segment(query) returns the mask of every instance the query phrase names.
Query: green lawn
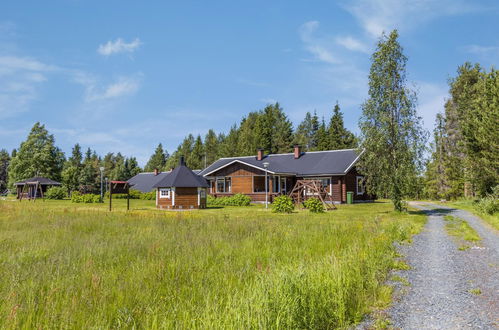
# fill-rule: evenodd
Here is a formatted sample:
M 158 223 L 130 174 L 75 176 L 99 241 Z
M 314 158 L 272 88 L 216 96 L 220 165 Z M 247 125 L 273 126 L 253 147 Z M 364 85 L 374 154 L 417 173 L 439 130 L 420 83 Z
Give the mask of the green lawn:
M 396 256 L 392 242 L 407 240 L 422 227 L 427 217 L 418 212 L 395 214 L 390 203 L 343 205 L 337 210 L 317 215 L 302 211 L 287 215 L 272 214 L 260 205 L 179 212 L 156 211 L 153 201 L 131 200 L 132 212 L 124 211 L 126 200 L 115 200 L 116 211 L 106 212 L 107 205 L 89 204 L 73 204 L 68 201 L 42 201 L 30 202 L 0 201 L 0 328 L 102 328 L 117 327 L 180 328 L 326 328 L 345 327 L 360 320 L 365 313 L 386 305 L 390 299 L 390 290 L 384 284 Z

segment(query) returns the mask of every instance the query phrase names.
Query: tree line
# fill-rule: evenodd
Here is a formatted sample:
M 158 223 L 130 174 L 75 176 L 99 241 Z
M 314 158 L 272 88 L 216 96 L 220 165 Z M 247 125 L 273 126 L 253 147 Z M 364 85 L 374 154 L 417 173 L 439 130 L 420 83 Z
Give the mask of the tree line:
M 336 104 L 328 124 L 315 113 L 307 112 L 304 119 L 295 129 L 283 110 L 277 102 L 259 111 L 251 112 L 241 120 L 240 125 L 233 125 L 227 134 L 221 133 L 217 134 L 211 128 L 203 139 L 199 134 L 195 139 L 192 133 L 188 135 L 171 155 L 159 144 L 145 166 L 144 171 L 151 172 L 155 170 L 167 171 L 176 166 L 181 155 L 185 157 L 186 164 L 193 169 L 201 169 L 222 157 L 230 157 L 256 154 L 257 148 L 262 148 L 270 153 L 278 153 L 291 152 L 294 144 L 301 144 L 307 151 L 352 148 L 357 146 L 357 138 L 344 127 L 343 115 L 338 104 Z M 54 137 L 41 123 L 35 123 L 26 140 L 10 154 L 5 150 L 0 150 L 0 192 L 22 180 L 36 176 L 41 176 L 62 182 L 68 192 L 75 191 L 86 193 L 96 193 L 100 192 L 101 166 L 103 170 L 102 176 L 111 180 L 127 180 L 142 171 L 135 157 L 125 157 L 120 153 L 108 153 L 103 158 L 89 148 L 83 153 L 80 144 L 75 144 L 68 158 L 56 145 Z
M 194 169 L 202 169 L 222 157 L 229 157 L 255 155 L 258 148 L 262 148 L 267 153 L 271 154 L 292 152 L 293 146 L 297 144 L 303 147 L 305 151 L 329 150 L 353 148 L 358 147 L 358 138 L 344 126 L 343 114 L 338 103 L 334 106 L 331 116 L 327 122 L 324 118 L 319 119 L 317 113 L 307 112 L 304 118 L 295 129 L 279 103 L 267 105 L 263 110 L 251 112 L 241 120 L 239 124 L 234 124 L 227 133 L 217 133 L 211 128 L 203 139 L 199 134 L 196 138 L 190 133 L 169 157 L 162 157 L 162 148 L 160 144 L 148 164 L 147 169 L 158 168 L 170 169 L 176 165 L 180 156 L 184 156 L 188 166 Z
M 437 114 L 434 132 L 434 140 L 432 154 L 427 166 L 425 176 L 425 183 L 426 195 L 431 198 L 440 199 L 455 199 L 463 197 L 483 197 L 491 192 L 499 183 L 499 71 L 493 68 L 489 72 L 477 64 L 472 64 L 467 62 L 458 68 L 456 77 L 449 80 L 449 98 L 446 102 L 443 113 Z
M 0 151 L 0 192 L 8 187 L 13 188 L 14 183 L 37 176 L 49 178 L 63 183 L 68 192 L 75 191 L 86 193 L 96 193 L 100 192 L 101 174 L 100 168 L 103 167 L 102 177 L 112 180 L 126 180 L 142 171 L 135 157 L 125 157 L 120 153 L 109 153 L 102 157 L 98 156 L 96 152 L 88 148 L 84 154 L 77 143 L 72 149 L 71 155 L 66 159 L 65 154 L 55 144 L 54 136 L 48 132 L 44 125 L 37 122 L 32 128 L 26 140 L 10 154 L 4 149 Z

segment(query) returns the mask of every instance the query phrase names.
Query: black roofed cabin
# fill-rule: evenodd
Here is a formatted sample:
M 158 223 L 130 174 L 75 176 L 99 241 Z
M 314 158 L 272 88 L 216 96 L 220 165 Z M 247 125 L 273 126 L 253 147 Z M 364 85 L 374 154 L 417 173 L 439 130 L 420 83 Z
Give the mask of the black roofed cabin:
M 205 178 L 196 174 L 185 165 L 183 156 L 180 160 L 179 166 L 167 174 L 158 182 L 154 186 L 156 189 L 156 207 L 160 209 L 201 209 L 206 208 L 207 190 L 209 185 Z
M 222 158 L 218 160 L 199 173 L 210 182 L 209 194 L 215 197 L 228 196 L 238 193 L 246 194 L 255 202 L 265 202 L 265 162 L 267 167 L 269 202 L 276 196 L 282 194 L 288 194 L 293 188 L 297 180 L 320 180 L 335 203 L 344 203 L 347 199 L 347 192 L 353 192 L 353 201 L 362 201 L 374 199 L 368 195 L 364 188 L 363 181 L 364 177 L 358 173 L 355 165 L 362 153 L 355 149 L 332 150 L 326 151 L 302 152 L 300 146 L 295 146 L 293 153 L 264 155 L 263 150 L 259 150 L 256 156 Z

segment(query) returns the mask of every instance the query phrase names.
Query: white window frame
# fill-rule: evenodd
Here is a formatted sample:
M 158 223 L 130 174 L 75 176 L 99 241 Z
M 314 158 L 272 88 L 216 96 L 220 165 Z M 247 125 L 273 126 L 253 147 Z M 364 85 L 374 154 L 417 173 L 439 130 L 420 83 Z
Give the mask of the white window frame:
M 169 188 L 160 188 L 159 191 L 159 198 L 165 198 L 170 199 L 171 197 L 171 189 Z M 165 195 L 161 194 L 164 192 L 168 193 Z
M 215 192 L 218 193 L 231 193 L 232 191 L 232 177 L 228 176 L 226 177 L 217 177 L 215 180 Z M 218 191 L 218 180 L 223 180 L 224 192 Z M 231 180 L 230 181 L 230 183 L 228 191 L 226 191 L 227 189 L 227 179 Z
M 329 188 L 328 195 L 332 196 L 332 177 L 308 177 L 305 179 L 312 180 L 320 181 L 325 180 L 329 180 L 329 184 L 328 186 Z M 306 191 L 306 195 L 310 196 L 314 195 L 318 195 L 317 194 Z M 304 190 L 304 194 L 305 196 L 305 192 Z
M 365 188 L 363 184 L 364 177 L 362 176 L 356 176 L 356 194 L 359 195 L 363 195 L 365 192 Z M 359 185 L 359 181 L 361 182 Z

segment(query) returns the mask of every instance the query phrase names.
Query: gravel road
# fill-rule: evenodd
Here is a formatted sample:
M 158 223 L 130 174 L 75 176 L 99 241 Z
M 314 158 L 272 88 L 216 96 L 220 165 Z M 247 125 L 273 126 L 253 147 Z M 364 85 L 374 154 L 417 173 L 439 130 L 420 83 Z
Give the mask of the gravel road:
M 412 244 L 400 246 L 400 253 L 405 256 L 404 260 L 412 267 L 409 271 L 397 271 L 396 274 L 408 279 L 410 286 L 397 285 L 394 303 L 386 312 L 392 327 L 403 329 L 499 329 L 499 233 L 468 212 L 421 202 L 415 202 L 410 205 L 427 211 L 429 216 L 428 222 L 422 232 L 414 237 Z M 478 233 L 482 240 L 467 250 L 460 252 L 458 242 L 445 231 L 444 215 L 457 216 L 467 221 Z

